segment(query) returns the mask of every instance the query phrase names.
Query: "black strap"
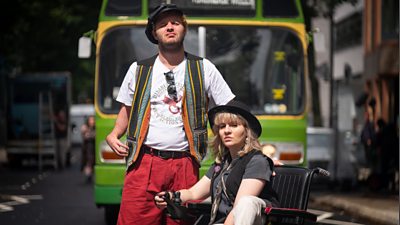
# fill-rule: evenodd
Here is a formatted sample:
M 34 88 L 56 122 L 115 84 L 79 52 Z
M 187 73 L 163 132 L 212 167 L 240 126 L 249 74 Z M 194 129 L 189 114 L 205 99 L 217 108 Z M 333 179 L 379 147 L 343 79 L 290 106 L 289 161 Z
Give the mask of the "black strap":
M 216 191 L 215 197 L 213 199 L 211 212 L 209 225 L 215 224 L 214 223 L 218 213 L 218 209 L 220 204 L 224 187 L 223 182 L 223 173 L 228 170 L 231 166 L 231 164 L 226 160 L 225 159 L 224 164 L 222 170 L 217 174 L 221 174 L 221 179 L 217 186 Z M 215 172 L 214 174 L 216 174 Z

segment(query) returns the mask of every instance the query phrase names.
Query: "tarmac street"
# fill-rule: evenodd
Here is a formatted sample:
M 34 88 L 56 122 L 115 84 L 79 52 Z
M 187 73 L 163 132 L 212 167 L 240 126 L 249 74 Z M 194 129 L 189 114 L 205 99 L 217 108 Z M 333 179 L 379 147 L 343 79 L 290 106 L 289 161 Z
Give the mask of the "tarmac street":
M 0 183 L 0 206 L 0 213 L 4 220 L 17 222 L 13 224 L 20 224 L 16 218 L 6 215 L 16 215 L 23 212 L 26 218 L 34 218 L 39 221 L 46 222 L 50 222 L 56 215 L 62 216 L 66 208 L 71 215 L 79 214 L 83 209 L 92 215 L 91 220 L 86 220 L 86 225 L 104 223 L 102 209 L 96 208 L 92 198 L 93 191 L 90 185 L 84 185 L 83 175 L 79 171 L 79 151 L 76 149 L 73 153 L 73 167 L 61 172 L 53 171 L 46 171 L 36 174 L 37 172 L 31 170 L 17 169 L 17 171 L 10 170 L 6 165 L 7 161 L 5 151 L 0 149 L 0 168 L 5 173 L 2 173 L 3 179 L 2 186 Z M 327 186 L 324 187 L 312 188 L 310 195 L 309 206 L 309 211 L 318 215 L 318 224 L 358 225 L 362 224 L 371 225 L 395 225 L 399 224 L 399 199 L 397 195 L 393 195 L 378 193 L 374 193 L 367 190 L 359 190 L 350 192 L 336 191 L 330 191 Z M 36 218 L 34 214 L 36 208 L 46 209 L 48 206 L 52 206 L 48 209 L 55 210 L 54 214 L 47 215 L 45 210 L 39 212 L 43 214 L 41 218 Z M 24 179 L 30 182 L 22 182 L 21 185 L 12 185 L 11 180 L 13 175 L 18 175 L 19 179 Z M 80 194 L 82 202 L 74 200 L 70 197 L 76 195 L 78 190 Z M 62 204 L 52 201 L 61 199 Z M 63 185 L 62 182 L 68 180 L 68 184 Z M 64 221 L 64 224 L 68 224 L 68 221 Z
M 317 206 L 333 208 L 337 210 L 341 210 L 352 217 L 358 218 L 367 224 L 376 225 L 399 225 L 399 199 L 398 195 L 391 195 L 379 193 L 373 193 L 366 191 L 358 191 L 360 192 L 342 193 L 321 193 L 310 196 L 310 203 Z

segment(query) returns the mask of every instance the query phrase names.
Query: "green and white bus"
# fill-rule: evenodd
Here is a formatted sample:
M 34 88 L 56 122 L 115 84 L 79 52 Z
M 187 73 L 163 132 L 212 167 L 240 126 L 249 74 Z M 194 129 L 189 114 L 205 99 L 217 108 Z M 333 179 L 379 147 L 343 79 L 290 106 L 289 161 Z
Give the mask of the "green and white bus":
M 308 102 L 306 97 L 307 61 L 307 34 L 304 23 L 300 0 L 171 0 L 166 3 L 174 3 L 186 13 L 189 27 L 184 44 L 186 51 L 207 58 L 215 64 L 239 100 L 248 104 L 261 122 L 263 130 L 260 140 L 264 143 L 273 143 L 278 148 L 275 157 L 286 164 L 306 165 L 306 134 Z M 97 205 L 104 206 L 107 222 L 114 224 L 119 206 L 125 172 L 124 160 L 113 153 L 105 141 L 107 135 L 112 129 L 121 104 L 115 101 L 123 79 L 132 62 L 152 56 L 157 52 L 157 46 L 148 41 L 144 31 L 148 15 L 163 0 L 103 0 L 97 31 L 93 35 L 96 47 L 95 101 L 96 121 L 96 135 L 95 200 Z M 212 159 L 203 161 L 201 175 L 206 171 Z

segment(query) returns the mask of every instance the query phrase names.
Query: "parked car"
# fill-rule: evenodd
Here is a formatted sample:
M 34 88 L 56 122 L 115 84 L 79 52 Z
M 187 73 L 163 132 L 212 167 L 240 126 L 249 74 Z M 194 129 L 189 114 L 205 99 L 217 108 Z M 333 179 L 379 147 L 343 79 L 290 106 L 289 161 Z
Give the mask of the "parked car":
M 95 111 L 94 106 L 93 104 L 75 104 L 70 107 L 71 124 L 71 131 L 72 129 L 71 141 L 73 145 L 81 145 L 83 142 L 80 129 L 82 125 L 86 122 L 87 117 L 95 115 Z
M 308 148 L 307 156 L 308 166 L 309 168 L 320 167 L 326 169 L 331 169 L 333 161 L 334 151 L 333 153 L 334 145 L 334 134 L 333 129 L 329 128 L 319 127 L 307 127 L 307 150 Z

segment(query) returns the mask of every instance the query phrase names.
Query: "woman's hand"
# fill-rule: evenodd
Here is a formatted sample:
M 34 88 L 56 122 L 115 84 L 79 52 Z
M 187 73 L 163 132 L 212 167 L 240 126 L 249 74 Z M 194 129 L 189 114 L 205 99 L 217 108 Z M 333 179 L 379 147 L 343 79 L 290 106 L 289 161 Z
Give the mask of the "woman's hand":
M 281 166 L 285 164 L 280 161 L 281 160 L 276 159 L 272 159 L 273 161 L 274 166 Z
M 165 198 L 167 197 L 171 198 L 172 194 L 171 192 L 162 191 L 162 192 L 157 193 L 154 198 L 154 201 L 157 207 L 157 208 L 162 209 L 166 208 L 167 206 L 167 202 L 166 204 Z
M 274 166 L 280 166 L 284 165 L 282 162 L 276 159 L 273 159 Z M 275 176 L 276 174 L 276 173 L 274 170 L 272 173 L 272 176 Z

